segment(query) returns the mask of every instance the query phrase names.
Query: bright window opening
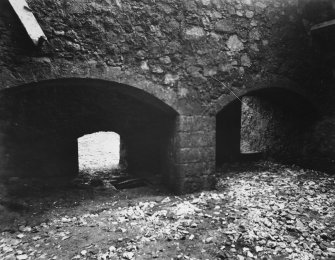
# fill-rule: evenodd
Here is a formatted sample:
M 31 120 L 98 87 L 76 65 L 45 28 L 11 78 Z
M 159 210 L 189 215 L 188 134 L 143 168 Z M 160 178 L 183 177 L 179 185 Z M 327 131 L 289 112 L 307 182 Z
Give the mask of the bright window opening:
M 79 138 L 78 139 L 78 149 L 79 171 L 91 172 L 112 170 L 119 167 L 120 155 L 120 137 L 117 133 L 113 132 L 96 132 L 96 133 L 85 135 Z

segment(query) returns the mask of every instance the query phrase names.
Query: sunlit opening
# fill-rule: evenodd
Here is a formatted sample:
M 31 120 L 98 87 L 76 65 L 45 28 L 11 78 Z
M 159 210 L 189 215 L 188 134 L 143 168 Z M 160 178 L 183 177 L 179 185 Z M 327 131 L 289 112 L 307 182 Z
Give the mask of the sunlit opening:
M 96 133 L 85 135 L 79 138 L 78 139 L 78 149 L 79 171 L 85 171 L 89 172 L 100 171 L 104 171 L 117 168 L 119 167 L 120 155 L 120 137 L 117 133 L 113 132 L 96 132 Z

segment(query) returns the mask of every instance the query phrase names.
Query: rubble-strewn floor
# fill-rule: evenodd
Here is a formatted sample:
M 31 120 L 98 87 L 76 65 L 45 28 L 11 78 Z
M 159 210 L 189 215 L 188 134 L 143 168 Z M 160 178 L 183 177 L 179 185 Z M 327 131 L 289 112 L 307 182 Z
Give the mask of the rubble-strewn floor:
M 33 196 L 19 197 L 17 204 L 24 204 L 24 210 L 8 218 L 8 231 L 1 233 L 0 244 L 0 259 L 7 259 L 231 259 L 335 259 L 335 188 L 334 177 L 315 172 L 263 162 L 253 166 L 224 168 L 226 174 L 221 176 L 216 191 L 205 192 L 177 197 L 151 187 L 139 188 L 121 191 L 116 191 L 111 188 L 94 188 L 51 191 L 35 191 Z M 14 228 L 16 224 L 21 225 L 18 231 Z M 8 210 L 3 207 L 2 212 Z

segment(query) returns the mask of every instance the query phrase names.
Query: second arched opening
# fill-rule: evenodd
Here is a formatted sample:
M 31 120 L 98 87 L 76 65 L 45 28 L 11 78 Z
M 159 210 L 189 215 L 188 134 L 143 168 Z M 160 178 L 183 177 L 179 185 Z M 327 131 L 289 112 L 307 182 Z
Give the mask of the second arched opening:
M 301 95 L 286 89 L 278 88 L 268 88 L 250 92 L 233 101 L 223 108 L 216 116 L 216 163 L 218 167 L 227 162 L 233 162 L 253 160 L 264 158 L 277 160 L 290 163 L 298 163 L 302 161 L 306 151 L 305 145 L 309 130 L 312 126 L 317 114 L 315 109 L 311 103 Z

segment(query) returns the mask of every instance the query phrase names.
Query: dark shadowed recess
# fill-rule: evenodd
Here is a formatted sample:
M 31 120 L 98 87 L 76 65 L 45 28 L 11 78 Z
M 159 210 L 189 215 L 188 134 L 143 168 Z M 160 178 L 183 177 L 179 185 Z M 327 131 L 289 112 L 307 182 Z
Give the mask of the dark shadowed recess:
M 167 144 L 173 132 L 176 112 L 162 101 L 145 91 L 119 83 L 88 79 L 66 79 L 34 83 L 10 89 L 3 90 L 0 95 L 1 104 L 0 109 L 0 123 L 2 148 L 0 154 L 2 158 L 1 171 L 2 175 L 17 176 L 60 176 L 75 177 L 78 172 L 78 153 L 77 138 L 81 136 L 99 131 L 112 131 L 117 133 L 121 136 L 126 150 L 128 167 L 129 172 L 139 175 L 155 174 L 163 172 L 162 166 L 167 156 Z
M 223 163 L 255 160 L 262 159 L 272 159 L 290 163 L 297 163 L 307 156 L 305 153 L 304 146 L 308 140 L 308 135 L 313 125 L 318 116 L 317 110 L 309 100 L 303 96 L 295 92 L 283 88 L 270 88 L 252 91 L 243 96 L 255 97 L 265 105 L 264 109 L 271 110 L 273 115 L 270 122 L 266 122 L 265 127 L 273 125 L 274 129 L 265 129 L 266 136 L 261 135 L 258 137 L 263 139 L 259 142 L 264 144 L 264 148 L 261 151 L 252 153 L 245 153 L 241 152 L 241 133 L 252 139 L 257 133 L 252 133 L 254 125 L 245 125 L 241 129 L 241 109 L 242 105 L 240 100 L 236 99 L 223 108 L 216 116 L 216 164 L 219 168 Z M 263 114 L 262 107 L 260 107 L 261 111 L 251 111 L 256 117 L 256 122 L 258 114 Z M 242 101 L 244 97 L 239 97 Z M 268 113 L 265 110 L 264 114 Z

